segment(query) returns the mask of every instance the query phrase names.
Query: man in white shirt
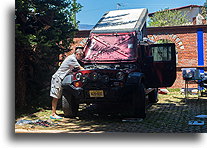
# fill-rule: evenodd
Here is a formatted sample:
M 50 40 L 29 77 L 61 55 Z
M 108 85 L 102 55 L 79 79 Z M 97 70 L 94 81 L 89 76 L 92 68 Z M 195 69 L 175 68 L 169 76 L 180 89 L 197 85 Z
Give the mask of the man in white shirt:
M 49 117 L 52 119 L 59 119 L 63 118 L 59 116 L 56 114 L 56 109 L 58 101 L 61 97 L 62 93 L 62 87 L 61 85 L 62 81 L 67 74 L 72 74 L 72 70 L 75 68 L 83 69 L 78 62 L 79 59 L 80 61 L 83 57 L 83 53 L 82 49 L 78 48 L 75 51 L 75 53 L 70 55 L 65 55 L 67 56 L 60 66 L 58 70 L 56 72 L 52 77 L 51 84 L 50 96 L 53 98 L 52 101 L 52 115 Z

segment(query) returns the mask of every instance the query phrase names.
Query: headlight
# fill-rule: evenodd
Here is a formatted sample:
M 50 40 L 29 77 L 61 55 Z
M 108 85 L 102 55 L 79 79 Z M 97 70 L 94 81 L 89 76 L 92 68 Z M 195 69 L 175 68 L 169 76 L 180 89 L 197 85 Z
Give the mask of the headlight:
M 94 72 L 90 75 L 91 80 L 96 81 L 98 78 L 98 73 Z
M 123 80 L 125 75 L 124 74 L 123 72 L 119 72 L 116 74 L 116 78 L 119 80 Z
M 102 77 L 102 81 L 105 83 L 108 83 L 109 81 L 109 76 L 105 75 Z
M 82 76 L 82 73 L 79 72 L 78 74 L 77 72 L 75 76 L 76 80 L 81 80 Z
M 88 74 L 86 74 L 82 76 L 82 82 L 86 82 L 88 78 Z

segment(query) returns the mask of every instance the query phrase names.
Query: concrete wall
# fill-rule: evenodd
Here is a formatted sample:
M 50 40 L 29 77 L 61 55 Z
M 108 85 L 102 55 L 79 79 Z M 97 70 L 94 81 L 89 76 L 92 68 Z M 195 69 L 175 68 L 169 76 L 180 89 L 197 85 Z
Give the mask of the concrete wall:
M 197 16 L 199 12 L 200 14 L 201 12 L 201 8 L 199 7 L 189 7 L 187 8 L 182 9 L 178 10 L 181 11 L 188 14 L 186 14 L 186 15 L 189 21 L 189 22 L 193 22 L 193 18 Z

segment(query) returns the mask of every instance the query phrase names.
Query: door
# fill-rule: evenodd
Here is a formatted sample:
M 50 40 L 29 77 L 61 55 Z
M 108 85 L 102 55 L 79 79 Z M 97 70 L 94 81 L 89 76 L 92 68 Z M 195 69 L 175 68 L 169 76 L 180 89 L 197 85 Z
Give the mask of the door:
M 175 44 L 173 43 L 168 43 L 164 44 L 157 44 L 149 45 L 144 52 L 145 52 L 143 60 L 143 71 L 145 74 L 146 86 L 149 87 L 153 88 L 164 87 L 168 87 L 172 86 L 176 78 L 176 59 Z

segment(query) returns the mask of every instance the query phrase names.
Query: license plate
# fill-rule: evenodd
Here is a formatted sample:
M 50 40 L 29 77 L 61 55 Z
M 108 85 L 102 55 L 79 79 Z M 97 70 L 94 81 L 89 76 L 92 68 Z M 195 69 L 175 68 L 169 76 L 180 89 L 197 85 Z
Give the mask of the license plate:
M 89 91 L 90 97 L 104 97 L 104 91 L 102 90 L 91 90 Z

